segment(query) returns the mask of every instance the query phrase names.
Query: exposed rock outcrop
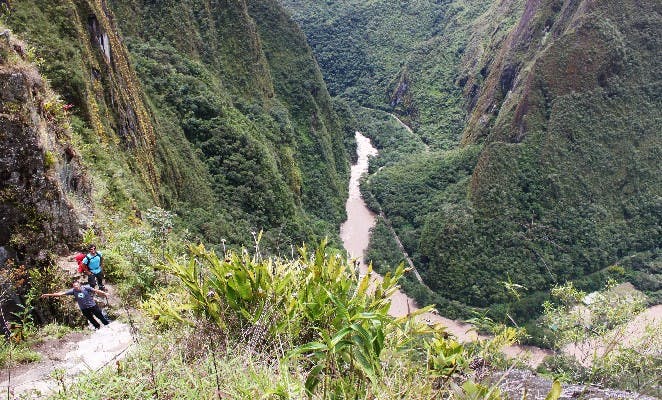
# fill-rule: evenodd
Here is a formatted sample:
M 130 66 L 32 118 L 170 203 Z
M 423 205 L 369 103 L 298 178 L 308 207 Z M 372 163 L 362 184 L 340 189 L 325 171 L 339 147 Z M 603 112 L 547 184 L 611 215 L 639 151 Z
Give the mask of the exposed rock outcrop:
M 641 29 L 632 24 L 637 19 L 628 14 L 628 7 L 619 8 L 620 2 L 595 2 L 586 0 L 569 2 L 528 0 L 517 25 L 513 28 L 499 51 L 480 65 L 480 77 L 476 73 L 464 87 L 471 113 L 464 132 L 463 142 L 470 143 L 482 140 L 486 136 L 492 141 L 520 142 L 528 132 L 544 129 L 548 121 L 553 101 L 557 98 L 574 93 L 588 92 L 599 87 L 606 88 L 611 77 L 630 74 L 625 73 L 626 47 L 639 45 L 634 38 L 626 38 L 626 31 Z M 466 92 L 466 86 L 480 85 L 480 91 Z M 474 49 L 467 54 L 467 58 L 475 57 L 481 51 Z M 639 79 L 645 82 L 648 73 L 642 73 Z M 650 23 L 642 18 L 641 24 Z
M 79 156 L 70 143 L 70 129 L 67 113 L 67 107 L 51 89 L 22 51 L 24 45 L 12 37 L 10 31 L 6 30 L 0 36 L 0 140 L 2 144 L 0 155 L 0 264 L 4 264 L 7 258 L 16 258 L 21 263 L 30 263 L 46 259 L 50 251 L 65 252 L 80 241 L 82 229 L 90 220 L 91 211 L 84 205 L 89 198 L 90 183 L 81 165 Z
M 508 394 L 509 398 L 527 398 L 537 400 L 544 400 L 552 388 L 552 381 L 528 371 L 522 370 L 512 370 L 505 373 L 495 375 L 493 379 L 504 393 Z M 562 386 L 562 391 L 560 399 L 573 399 L 582 398 L 594 400 L 619 399 L 630 399 L 653 400 L 653 397 L 622 390 L 612 389 L 586 384 L 564 384 Z

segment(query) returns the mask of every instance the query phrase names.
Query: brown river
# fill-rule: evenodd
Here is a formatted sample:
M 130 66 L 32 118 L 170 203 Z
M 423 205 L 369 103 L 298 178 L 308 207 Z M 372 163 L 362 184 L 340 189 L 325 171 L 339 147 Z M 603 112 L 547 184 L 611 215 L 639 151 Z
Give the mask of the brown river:
M 369 139 L 357 131 L 356 134 L 358 161 L 351 168 L 351 174 L 349 186 L 349 196 L 346 204 L 347 220 L 341 225 L 340 236 L 350 258 L 358 260 L 361 274 L 367 273 L 367 266 L 364 259 L 364 253 L 368 246 L 370 238 L 370 229 L 376 224 L 376 214 L 369 210 L 361 196 L 359 186 L 359 181 L 362 175 L 367 173 L 369 157 L 376 156 L 378 152 L 372 145 Z M 439 323 L 445 326 L 449 332 L 456 336 L 461 341 L 471 341 L 476 340 L 478 336 L 469 324 L 445 318 L 435 313 L 425 313 L 418 318 L 434 323 Z M 539 348 L 524 346 L 512 346 L 504 350 L 508 356 L 522 356 L 528 358 L 530 366 L 537 366 L 549 352 Z M 415 301 L 403 293 L 399 291 L 393 295 L 389 313 L 395 317 L 403 316 L 418 309 Z M 376 280 L 381 278 L 377 273 L 372 273 Z

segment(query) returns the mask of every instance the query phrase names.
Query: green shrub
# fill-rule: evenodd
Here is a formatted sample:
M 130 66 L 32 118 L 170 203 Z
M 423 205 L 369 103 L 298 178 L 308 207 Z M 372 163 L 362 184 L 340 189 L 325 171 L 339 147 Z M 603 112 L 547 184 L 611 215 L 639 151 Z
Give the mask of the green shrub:
M 245 250 L 239 252 L 227 251 L 222 259 L 201 245 L 190 247 L 188 260 L 176 260 L 170 257 L 162 269 L 174 277 L 176 284 L 151 294 L 141 307 L 167 330 L 181 325 L 190 326 L 209 336 L 208 340 L 279 358 L 282 368 L 297 376 L 306 392 L 311 396 L 325 398 L 351 398 L 381 391 L 390 393 L 398 385 L 408 386 L 413 383 L 400 380 L 418 374 L 424 374 L 424 392 L 430 395 L 441 388 L 437 383 L 467 373 L 467 360 L 480 356 L 496 363 L 501 348 L 514 342 L 518 336 L 513 328 L 499 327 L 493 340 L 482 341 L 466 347 L 447 336 L 442 326 L 431 327 L 414 321 L 415 316 L 431 309 L 426 307 L 407 317 L 396 319 L 389 316 L 390 296 L 397 289 L 396 282 L 406 272 L 401 265 L 392 273 L 386 273 L 382 282 L 371 282 L 370 274 L 358 277 L 353 265 L 323 243 L 313 252 L 301 247 L 298 259 L 262 258 L 258 250 L 253 256 Z M 406 367 L 418 372 L 404 372 Z M 213 328 L 200 328 L 210 323 Z
M 562 354 L 555 355 L 546 357 L 537 369 L 537 372 L 551 376 L 563 382 L 582 382 L 587 380 L 590 375 L 589 370 L 581 364 L 578 361 L 575 357 Z
M 302 344 L 316 336 L 319 329 L 339 328 L 347 313 L 339 312 L 338 306 L 356 313 L 377 313 L 385 316 L 389 306 L 388 297 L 395 289 L 395 280 L 388 275 L 374 293 L 367 294 L 369 276 L 358 281 L 353 268 L 346 263 L 339 253 L 331 251 L 323 243 L 312 255 L 304 248 L 300 249 L 299 258 L 290 262 L 277 259 L 261 259 L 259 255 L 251 256 L 245 250 L 240 253 L 228 252 L 223 260 L 201 246 L 190 246 L 191 257 L 188 262 L 182 263 L 170 258 L 163 270 L 179 278 L 189 297 L 190 305 L 180 312 L 175 308 L 167 308 L 161 299 L 168 296 L 161 292 L 144 304 L 145 309 L 157 318 L 165 320 L 185 320 L 197 316 L 208 318 L 221 328 L 237 331 L 246 325 L 263 325 L 269 335 L 263 342 L 278 343 L 284 334 L 288 336 L 287 343 Z M 395 276 L 402 275 L 402 268 Z
M 646 327 L 642 335 L 627 336 L 626 324 L 644 308 L 645 300 L 640 293 L 617 290 L 611 280 L 602 292 L 595 292 L 590 295 L 578 290 L 570 283 L 552 289 L 552 300 L 544 304 L 545 312 L 542 319 L 545 331 L 555 349 L 564 350 L 569 346 L 575 357 L 563 354 L 546 359 L 539 370 L 565 380 L 593 383 L 653 394 L 658 390 L 657 381 L 662 368 L 662 362 L 658 356 L 662 345 L 659 339 L 662 327 L 658 324 L 652 323 Z
M 41 361 L 41 355 L 38 353 L 32 350 L 24 344 L 20 344 L 16 345 L 5 341 L 0 342 L 0 367 L 11 367 L 19 364 L 23 364 Z
M 63 325 L 56 323 L 49 323 L 39 329 L 37 333 L 37 337 L 41 339 L 46 338 L 52 338 L 59 339 L 70 333 L 74 331 L 70 326 Z
M 56 159 L 55 156 L 53 152 L 49 150 L 46 150 L 44 154 L 44 168 L 48 170 L 48 169 L 52 168 L 56 163 Z

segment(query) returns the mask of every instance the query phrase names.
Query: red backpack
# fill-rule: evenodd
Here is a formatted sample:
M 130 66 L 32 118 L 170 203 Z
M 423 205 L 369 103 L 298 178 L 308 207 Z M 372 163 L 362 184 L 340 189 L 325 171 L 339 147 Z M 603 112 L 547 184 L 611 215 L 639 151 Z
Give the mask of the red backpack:
M 74 257 L 76 261 L 78 264 L 78 272 L 80 273 L 84 273 L 88 271 L 89 271 L 89 269 L 87 265 L 83 264 L 83 262 L 82 262 L 86 257 L 86 255 L 82 253 L 76 253 Z

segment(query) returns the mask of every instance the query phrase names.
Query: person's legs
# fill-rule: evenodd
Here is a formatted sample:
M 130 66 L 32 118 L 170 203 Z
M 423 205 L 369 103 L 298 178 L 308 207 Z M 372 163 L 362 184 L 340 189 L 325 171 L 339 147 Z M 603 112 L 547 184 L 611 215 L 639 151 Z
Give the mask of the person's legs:
M 93 288 L 96 286 L 96 279 L 94 274 L 90 273 L 90 275 L 88 275 L 88 285 Z
M 99 289 L 101 290 L 105 290 L 105 285 L 104 287 L 103 280 L 104 276 L 103 275 L 103 271 L 101 271 L 97 274 L 94 274 L 95 278 L 99 285 Z
M 94 307 L 87 308 L 85 309 L 81 309 L 81 310 L 83 314 L 92 325 L 97 329 L 101 328 L 100 327 L 99 323 L 95 320 L 93 316 L 94 312 L 94 308 L 98 309 L 98 305 Z M 105 319 L 106 318 L 102 319 L 105 320 Z
M 101 310 L 97 304 L 96 306 L 95 306 L 91 308 L 94 315 L 95 316 L 105 325 L 107 325 L 110 323 L 109 322 L 104 316 Z

